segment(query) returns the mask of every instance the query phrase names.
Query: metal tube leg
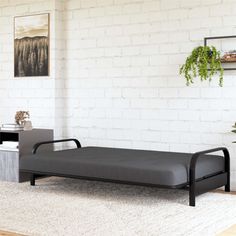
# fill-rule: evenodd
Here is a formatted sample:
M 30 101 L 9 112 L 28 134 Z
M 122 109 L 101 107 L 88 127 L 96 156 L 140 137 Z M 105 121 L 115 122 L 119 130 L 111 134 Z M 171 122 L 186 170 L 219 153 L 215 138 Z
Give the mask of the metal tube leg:
M 195 197 L 196 199 L 195 193 L 194 186 L 190 186 L 189 189 L 189 206 L 193 206 L 194 208 L 195 204 Z
M 227 183 L 225 186 L 225 192 L 230 192 L 230 178 L 228 176 Z
M 227 172 L 227 184 L 225 186 L 225 192 L 230 192 L 230 155 L 228 150 L 226 149 L 223 150 L 223 151 L 225 159 L 225 172 Z
M 35 174 L 31 174 L 30 181 L 31 186 L 35 186 L 35 176 L 36 178 Z
M 225 192 L 230 192 L 230 185 L 228 184 L 226 185 L 225 186 Z

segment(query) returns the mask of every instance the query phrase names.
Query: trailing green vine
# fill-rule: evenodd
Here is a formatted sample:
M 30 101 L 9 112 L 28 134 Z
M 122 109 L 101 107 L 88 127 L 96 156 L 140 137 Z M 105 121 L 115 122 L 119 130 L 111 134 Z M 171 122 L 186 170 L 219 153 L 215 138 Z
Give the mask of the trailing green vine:
M 223 75 L 224 71 L 221 64 L 220 56 L 220 52 L 213 46 L 201 46 L 194 48 L 190 56 L 188 56 L 185 62 L 186 63 L 182 65 L 180 69 L 180 74 L 183 74 L 186 80 L 186 82 L 187 86 L 188 86 L 193 83 L 193 79 L 199 76 L 201 80 L 202 81 L 207 80 L 211 81 L 212 77 L 216 74 L 220 75 L 219 76 L 219 85 L 222 86 L 223 84 Z

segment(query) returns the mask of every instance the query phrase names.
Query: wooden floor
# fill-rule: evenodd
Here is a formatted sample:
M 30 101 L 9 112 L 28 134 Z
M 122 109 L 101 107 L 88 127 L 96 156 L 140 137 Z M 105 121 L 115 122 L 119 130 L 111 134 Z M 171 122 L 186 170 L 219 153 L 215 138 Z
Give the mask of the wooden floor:
M 219 234 L 216 236 L 235 236 L 236 234 L 236 225 L 231 226 L 230 228 Z
M 25 235 L 19 234 L 5 231 L 1 231 L 0 229 L 0 236 L 27 236 Z
M 236 224 L 230 227 L 230 228 L 219 234 L 216 236 L 236 236 Z M 0 236 L 27 236 L 25 235 L 21 235 L 23 234 L 14 233 L 5 231 L 1 231 L 0 229 Z M 229 194 L 236 195 L 236 190 L 235 192 L 231 192 L 229 193 L 225 192 L 222 190 L 215 190 L 212 192 L 215 192 L 223 194 Z
M 236 195 L 236 191 L 226 192 L 223 190 L 214 190 L 211 192 L 214 192 L 224 194 Z
M 235 236 L 236 234 L 236 225 L 234 225 L 225 231 L 217 235 L 218 236 Z M 20 234 L 4 231 L 0 231 L 0 236 L 27 236 L 25 235 Z
M 236 224 L 232 226 L 228 229 L 217 235 L 218 236 L 236 236 Z M 225 192 L 222 190 L 214 190 L 213 192 L 221 193 L 223 194 L 227 194 L 236 195 L 236 191 L 230 192 L 231 193 Z

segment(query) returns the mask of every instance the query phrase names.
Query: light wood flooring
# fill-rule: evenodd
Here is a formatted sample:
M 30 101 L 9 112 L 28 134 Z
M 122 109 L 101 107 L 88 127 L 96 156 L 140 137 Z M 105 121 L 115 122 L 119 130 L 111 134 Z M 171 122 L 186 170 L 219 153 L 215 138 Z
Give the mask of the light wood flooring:
M 235 236 L 236 234 L 236 225 L 231 226 L 230 228 L 219 234 L 216 236 Z
M 16 233 L 11 232 L 3 231 L 0 230 L 0 236 L 27 236 L 25 235 L 24 235 Z
M 228 229 L 217 235 L 218 236 L 236 236 L 236 224 L 232 226 Z M 236 191 L 234 191 L 229 193 L 225 192 L 222 190 L 214 190 L 213 192 L 221 193 L 223 194 L 227 194 L 236 195 Z

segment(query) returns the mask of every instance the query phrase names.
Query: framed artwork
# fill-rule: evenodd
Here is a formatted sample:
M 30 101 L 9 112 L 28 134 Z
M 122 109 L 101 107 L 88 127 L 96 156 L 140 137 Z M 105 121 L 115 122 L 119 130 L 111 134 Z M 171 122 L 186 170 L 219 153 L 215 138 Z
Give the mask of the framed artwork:
M 15 17 L 14 20 L 14 77 L 40 76 L 49 76 L 49 54 L 50 28 L 50 16 L 47 12 L 46 14 L 41 14 Z
M 221 55 L 221 60 L 224 70 L 236 70 L 236 35 L 231 35 L 233 36 L 224 36 L 212 37 L 208 37 L 204 38 L 204 45 L 207 46 L 215 46 L 218 51 L 220 51 Z

